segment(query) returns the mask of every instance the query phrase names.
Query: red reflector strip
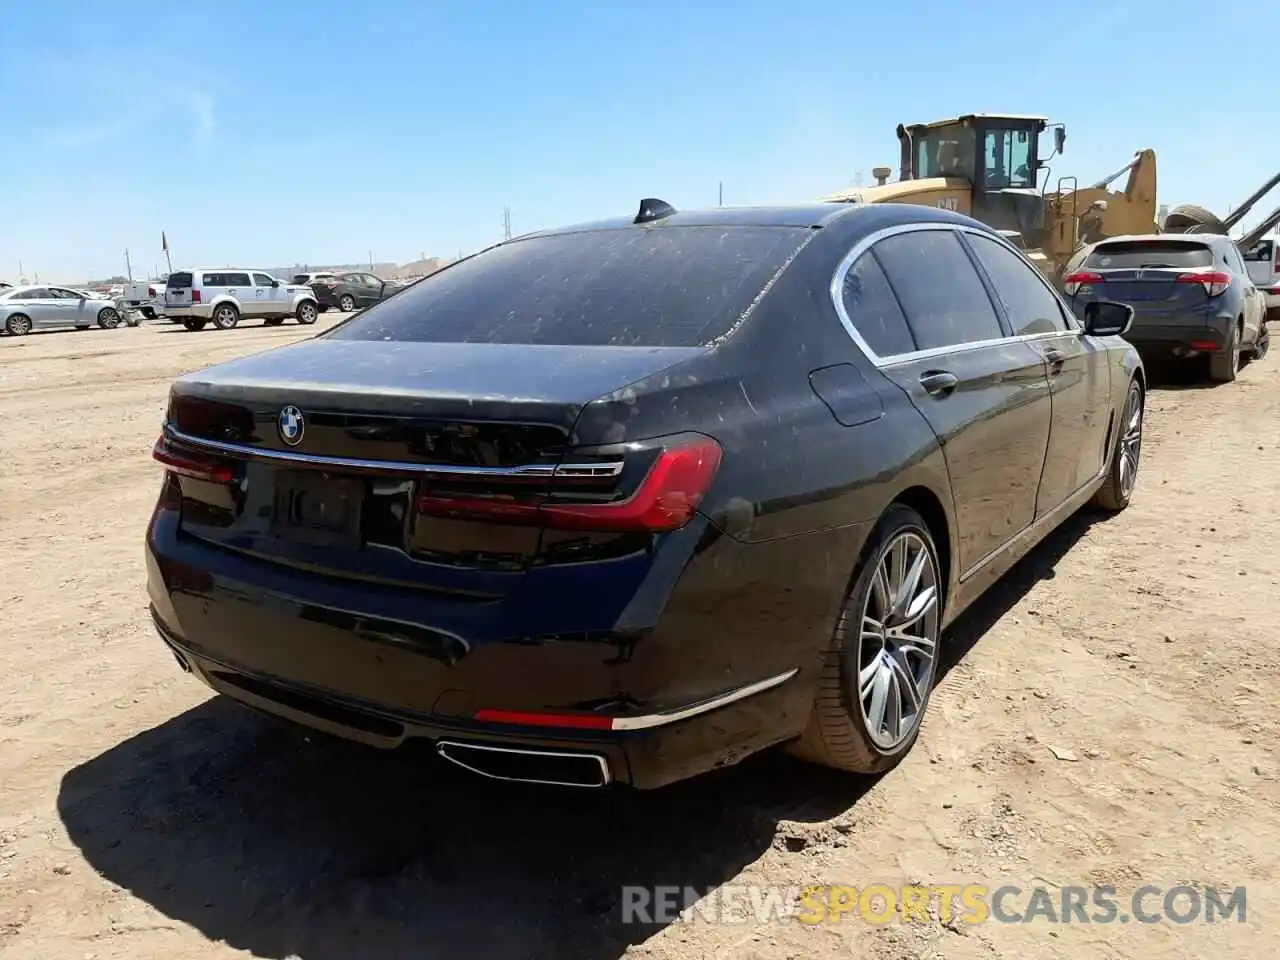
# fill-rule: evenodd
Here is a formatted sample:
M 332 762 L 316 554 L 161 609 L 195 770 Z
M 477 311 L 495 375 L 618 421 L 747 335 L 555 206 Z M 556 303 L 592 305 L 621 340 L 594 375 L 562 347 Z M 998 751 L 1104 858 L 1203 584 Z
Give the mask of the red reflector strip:
M 612 729 L 614 718 L 596 714 L 570 714 L 482 709 L 475 713 L 474 717 L 477 721 L 545 727 L 608 730 Z
M 174 447 L 162 437 L 156 443 L 152 452 L 153 459 L 165 466 L 167 470 L 179 475 L 215 483 L 232 483 L 235 475 L 232 466 L 224 462 L 209 459 L 193 453 L 187 453 Z
M 1218 349 L 1218 342 L 1210 340 L 1198 340 L 1189 342 L 1189 348 L 1196 350 L 1208 350 L 1210 351 Z

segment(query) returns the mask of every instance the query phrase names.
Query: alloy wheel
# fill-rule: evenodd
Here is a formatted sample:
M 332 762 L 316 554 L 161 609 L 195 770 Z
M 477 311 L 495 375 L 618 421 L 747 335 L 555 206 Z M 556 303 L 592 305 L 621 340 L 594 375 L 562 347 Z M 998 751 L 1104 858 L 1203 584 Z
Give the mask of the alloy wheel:
M 1142 440 L 1143 412 L 1142 396 L 1140 388 L 1136 384 L 1131 387 L 1127 398 L 1122 421 L 1123 429 L 1120 446 L 1120 494 L 1126 499 L 1131 495 L 1136 483 Z
M 939 627 L 939 580 L 936 562 L 924 538 L 906 529 L 895 536 L 880 553 L 863 604 L 858 652 L 857 689 L 852 692 L 860 707 L 860 715 L 871 740 L 880 750 L 891 751 L 912 735 L 920 721 L 934 677 Z
M 355 302 L 353 298 L 347 294 L 340 298 L 340 309 L 344 312 L 350 312 L 354 310 Z

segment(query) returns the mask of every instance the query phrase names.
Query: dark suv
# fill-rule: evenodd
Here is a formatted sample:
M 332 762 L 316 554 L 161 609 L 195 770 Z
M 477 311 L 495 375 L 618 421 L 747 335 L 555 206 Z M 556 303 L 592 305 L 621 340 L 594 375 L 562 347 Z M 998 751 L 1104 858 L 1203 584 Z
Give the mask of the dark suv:
M 1208 355 L 1210 379 L 1220 382 L 1233 381 L 1240 366 L 1265 355 L 1268 345 L 1265 295 L 1253 284 L 1237 246 L 1229 237 L 1214 235 L 1147 235 L 1118 237 L 1096 244 L 1076 271 L 1064 278 L 1064 290 L 1077 316 L 1083 317 L 1086 305 L 1097 300 L 1119 301 L 1131 305 L 1136 315 L 1127 339 L 1145 354 L 1184 357 Z

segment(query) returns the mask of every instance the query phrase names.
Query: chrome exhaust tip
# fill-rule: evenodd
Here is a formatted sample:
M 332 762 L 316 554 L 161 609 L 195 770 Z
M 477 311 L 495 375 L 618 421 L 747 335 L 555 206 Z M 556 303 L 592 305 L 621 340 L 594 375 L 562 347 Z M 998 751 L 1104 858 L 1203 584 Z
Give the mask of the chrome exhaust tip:
M 452 741 L 437 741 L 437 753 L 445 759 L 471 772 L 491 779 L 554 786 L 601 788 L 613 781 L 605 756 L 589 753 L 562 752 L 528 748 L 518 748 Z

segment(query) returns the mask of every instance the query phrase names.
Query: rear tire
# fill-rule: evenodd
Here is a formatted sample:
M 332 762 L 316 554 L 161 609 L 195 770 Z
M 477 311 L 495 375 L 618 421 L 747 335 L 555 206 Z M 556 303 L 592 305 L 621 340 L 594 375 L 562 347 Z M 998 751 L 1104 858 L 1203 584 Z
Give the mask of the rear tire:
M 204 318 L 190 318 L 182 320 L 183 325 L 188 331 L 195 332 L 203 330 L 207 322 Z
M 240 319 L 240 312 L 234 304 L 228 303 L 222 303 L 215 308 L 212 319 L 214 326 L 220 330 L 230 330 L 237 326 Z
M 309 300 L 303 300 L 297 307 L 295 311 L 295 318 L 300 325 L 310 325 L 316 322 L 318 315 L 317 305 L 313 302 Z
M 894 504 L 884 513 L 867 542 L 825 655 L 818 691 L 808 727 L 790 749 L 798 758 L 858 774 L 880 774 L 898 764 L 915 744 L 936 678 L 944 587 L 934 539 L 919 513 L 904 505 Z
M 157 315 L 153 307 L 144 307 L 141 311 L 143 318 L 147 320 L 154 320 Z
M 119 325 L 121 320 L 119 313 L 113 308 L 104 308 L 97 314 L 97 323 L 100 328 L 105 329 L 113 329 Z
M 1255 361 L 1260 361 L 1264 359 L 1269 351 L 1269 329 L 1265 321 L 1259 332 L 1258 338 L 1252 350 L 1252 359 Z
M 1134 378 L 1130 383 L 1120 418 L 1117 423 L 1116 436 L 1106 480 L 1093 497 L 1092 504 L 1099 509 L 1117 513 L 1129 505 L 1137 480 L 1141 449 L 1144 411 L 1144 394 L 1140 383 Z
M 1226 383 L 1234 381 L 1240 365 L 1240 328 L 1238 323 L 1232 326 L 1229 345 L 1219 353 L 1211 354 L 1209 360 L 1209 377 L 1211 381 L 1218 383 Z
M 1210 211 L 1200 206 L 1187 204 L 1175 207 L 1167 216 L 1163 230 L 1167 233 L 1201 233 L 1228 234 L 1229 232 L 1223 221 Z
M 5 328 L 8 333 L 13 336 L 23 336 L 29 334 L 32 328 L 32 320 L 25 314 L 16 313 L 9 316 L 6 321 Z

